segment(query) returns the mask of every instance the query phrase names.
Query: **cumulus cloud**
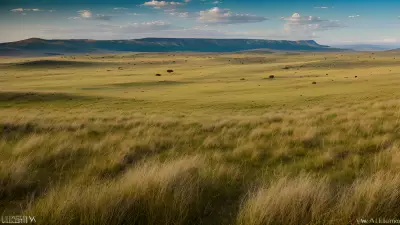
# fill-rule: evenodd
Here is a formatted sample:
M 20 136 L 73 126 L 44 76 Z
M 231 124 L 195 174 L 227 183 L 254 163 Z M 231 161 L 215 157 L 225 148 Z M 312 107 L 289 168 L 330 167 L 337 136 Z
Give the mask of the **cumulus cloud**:
M 359 15 L 351 15 L 347 17 L 351 18 L 356 18 L 361 16 Z
M 221 9 L 217 7 L 204 11 L 200 11 L 199 16 L 197 19 L 200 22 L 207 24 L 229 24 L 250 23 L 261 22 L 267 20 L 267 18 L 264 18 L 266 17 L 247 14 L 241 14 L 233 13 L 228 9 Z
M 293 33 L 313 33 L 316 31 L 320 31 L 329 30 L 342 27 L 344 26 L 339 23 L 339 21 L 333 20 L 326 20 L 319 18 L 321 17 L 309 16 L 302 16 L 298 13 L 294 13 L 292 16 L 288 17 L 282 17 L 282 20 L 286 21 L 285 25 L 284 23 L 284 29 L 286 32 Z
M 151 8 L 160 9 L 173 9 L 179 6 L 181 6 L 188 2 L 185 1 L 185 3 L 170 1 L 172 2 L 165 1 L 161 1 L 153 0 L 151 1 L 146 2 L 141 6 L 153 7 Z
M 78 12 L 80 16 L 80 17 L 85 18 L 91 18 L 92 16 L 92 12 L 88 10 L 82 10 L 78 11 Z
M 54 12 L 57 10 L 45 10 L 37 8 L 14 8 L 16 9 L 12 9 L 9 11 L 17 13 L 32 12 Z
M 79 10 L 78 13 L 79 16 L 77 17 L 69 17 L 69 19 L 76 19 L 93 20 L 99 20 L 108 21 L 112 19 L 112 16 L 107 15 L 99 14 L 94 15 L 90 10 Z
M 113 8 L 113 10 L 126 10 L 129 8 L 121 7 L 117 7 Z
M 327 6 L 316 6 L 313 8 L 318 9 L 329 9 L 329 7 Z

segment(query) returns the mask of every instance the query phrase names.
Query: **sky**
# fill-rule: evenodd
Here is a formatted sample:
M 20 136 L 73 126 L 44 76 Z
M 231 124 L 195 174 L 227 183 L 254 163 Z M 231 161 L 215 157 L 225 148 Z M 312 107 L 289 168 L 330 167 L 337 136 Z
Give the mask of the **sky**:
M 286 40 L 307 40 L 312 39 L 321 44 L 333 45 L 342 44 L 400 44 L 400 0 L 253 0 L 176 0 L 168 1 L 146 0 L 0 0 L 0 42 L 10 42 L 34 37 L 48 39 L 94 39 L 98 40 L 133 39 L 148 37 L 212 38 L 240 38 Z

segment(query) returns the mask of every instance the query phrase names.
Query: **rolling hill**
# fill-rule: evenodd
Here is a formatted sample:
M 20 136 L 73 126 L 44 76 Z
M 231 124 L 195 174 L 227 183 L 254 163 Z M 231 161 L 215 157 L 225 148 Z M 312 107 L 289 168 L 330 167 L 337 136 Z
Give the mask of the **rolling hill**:
M 0 44 L 0 55 L 7 56 L 17 56 L 26 55 L 26 56 L 75 54 L 88 53 L 117 52 L 196 52 L 230 52 L 245 51 L 259 49 L 266 49 L 270 51 L 337 51 L 342 49 L 321 45 L 312 40 L 293 41 L 281 40 L 242 39 L 208 39 L 186 38 L 148 38 L 128 40 L 90 40 L 86 39 L 54 40 L 48 40 L 36 38 L 32 38 L 24 40 Z

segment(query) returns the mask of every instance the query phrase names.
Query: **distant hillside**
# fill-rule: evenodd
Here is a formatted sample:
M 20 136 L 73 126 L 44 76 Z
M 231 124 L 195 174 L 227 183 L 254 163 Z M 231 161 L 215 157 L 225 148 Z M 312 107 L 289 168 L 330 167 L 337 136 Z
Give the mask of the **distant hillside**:
M 384 45 L 362 44 L 355 44 L 351 45 L 338 45 L 332 46 L 336 48 L 350 49 L 356 51 L 384 51 L 389 50 L 395 48 L 392 46 L 388 45 Z
M 387 50 L 387 52 L 400 52 L 400 48 L 392 48 L 394 49 Z
M 321 45 L 312 40 L 293 41 L 279 40 L 243 39 L 208 39 L 186 38 L 148 38 L 128 40 L 88 40 L 84 39 L 74 40 L 47 40 L 35 38 L 25 40 L 0 44 L 0 55 L 16 55 L 48 55 L 69 54 L 111 52 L 177 52 L 181 51 L 200 52 L 230 52 L 245 51 L 257 49 L 267 49 L 271 51 L 338 51 L 339 49 Z

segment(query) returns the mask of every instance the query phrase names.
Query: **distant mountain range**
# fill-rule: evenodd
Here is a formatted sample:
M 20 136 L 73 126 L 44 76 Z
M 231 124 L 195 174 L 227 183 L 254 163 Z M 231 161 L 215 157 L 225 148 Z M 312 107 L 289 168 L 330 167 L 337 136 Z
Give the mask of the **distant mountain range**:
M 0 43 L 0 55 L 7 56 L 13 56 L 30 55 L 34 56 L 41 55 L 59 55 L 70 54 L 93 53 L 116 52 L 233 52 L 254 50 L 275 51 L 340 51 L 342 49 L 321 45 L 312 40 L 293 41 L 281 40 L 242 39 L 209 39 L 187 38 L 148 38 L 128 40 L 93 40 L 81 39 L 59 40 L 48 40 L 36 38 L 23 40 L 14 42 Z
M 391 44 L 348 44 L 346 45 L 334 45 L 333 47 L 337 48 L 348 49 L 356 51 L 386 51 L 395 49 L 400 47 L 399 45 Z

